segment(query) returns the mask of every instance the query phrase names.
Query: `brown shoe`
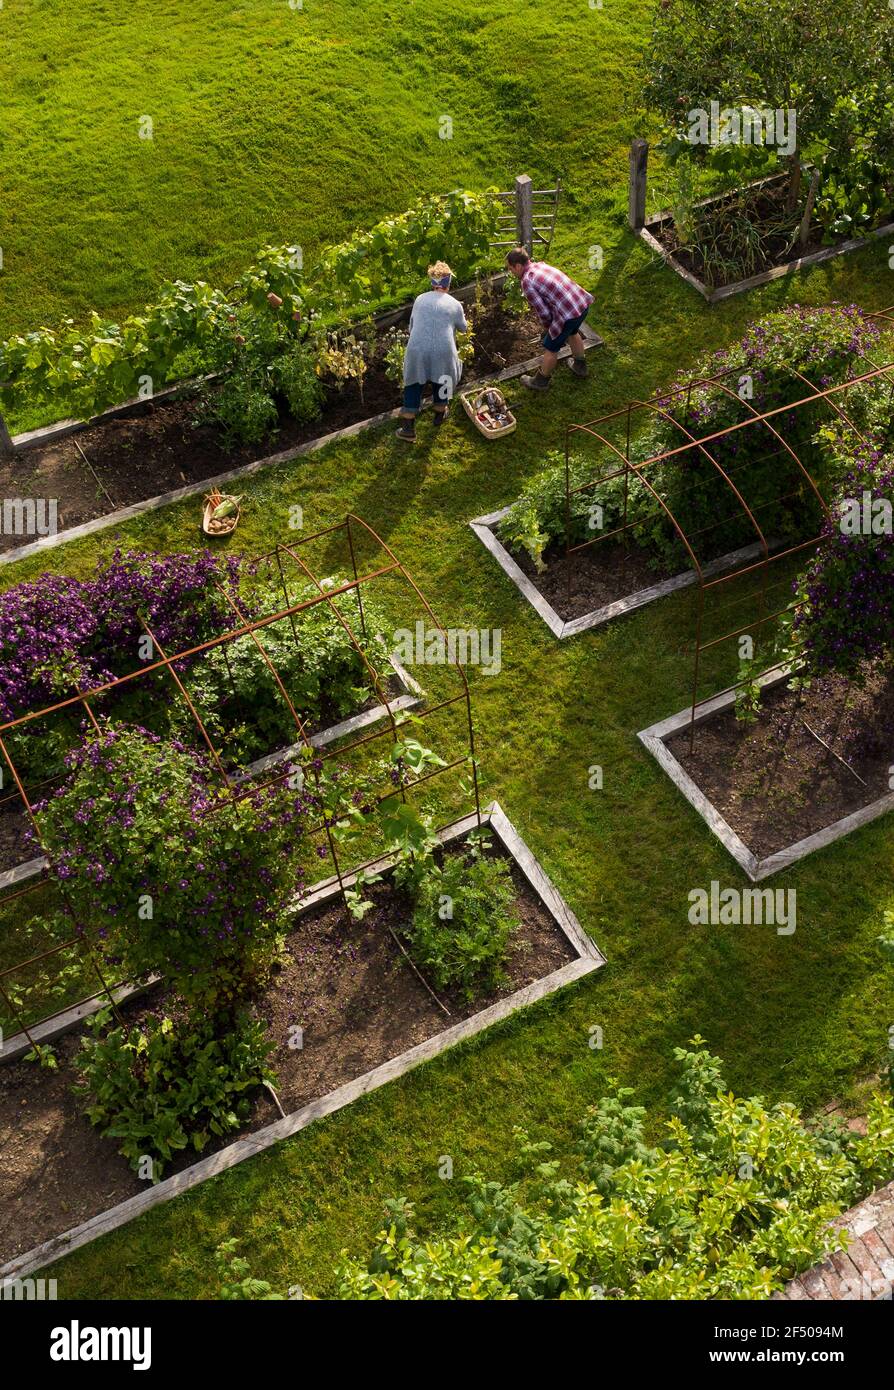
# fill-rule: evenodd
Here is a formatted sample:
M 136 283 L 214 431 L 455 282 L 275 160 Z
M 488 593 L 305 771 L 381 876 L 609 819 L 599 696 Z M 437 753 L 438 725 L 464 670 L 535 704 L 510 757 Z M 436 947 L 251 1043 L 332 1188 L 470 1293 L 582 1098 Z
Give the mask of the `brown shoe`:
M 581 357 L 580 358 L 572 357 L 569 360 L 569 367 L 573 374 L 582 379 L 587 377 L 588 373 L 588 368 L 585 358 Z
M 520 379 L 521 383 L 529 389 L 537 391 L 545 391 L 550 388 L 551 378 L 542 374 L 538 370 L 537 374 L 522 375 Z
M 406 442 L 416 442 L 415 422 L 401 423 L 396 431 L 397 438 Z

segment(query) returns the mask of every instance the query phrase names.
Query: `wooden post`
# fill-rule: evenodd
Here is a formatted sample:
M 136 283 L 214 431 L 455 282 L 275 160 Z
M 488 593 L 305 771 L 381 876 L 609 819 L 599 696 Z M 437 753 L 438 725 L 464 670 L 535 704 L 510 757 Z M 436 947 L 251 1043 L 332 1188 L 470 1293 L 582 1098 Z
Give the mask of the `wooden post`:
M 812 175 L 804 213 L 801 222 L 798 235 L 799 245 L 802 251 L 807 245 L 809 239 L 811 219 L 820 179 L 820 169 L 815 169 Z
M 15 448 L 2 414 L 0 412 L 0 457 L 12 457 L 15 452 Z
M 649 143 L 638 136 L 631 143 L 629 155 L 629 224 L 634 231 L 640 230 L 645 225 L 646 203 L 647 170 Z
M 529 254 L 533 254 L 533 186 L 530 176 L 523 174 L 515 178 L 515 202 L 517 245 L 525 247 Z

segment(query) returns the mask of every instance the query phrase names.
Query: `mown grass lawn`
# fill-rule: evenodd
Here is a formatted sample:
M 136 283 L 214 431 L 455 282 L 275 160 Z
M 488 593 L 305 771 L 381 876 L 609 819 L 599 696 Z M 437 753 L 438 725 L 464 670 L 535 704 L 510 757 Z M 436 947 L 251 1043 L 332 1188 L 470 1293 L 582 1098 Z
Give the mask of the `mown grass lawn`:
M 459 1185 L 437 1178 L 438 1156 L 451 1153 L 458 1174 L 477 1164 L 495 1174 L 504 1171 L 512 1125 L 522 1124 L 564 1146 L 583 1110 L 613 1074 L 635 1087 L 639 1098 L 660 1108 L 672 1074 L 672 1049 L 699 1030 L 723 1059 L 736 1089 L 792 1099 L 811 1112 L 834 1098 L 858 1105 L 867 1079 L 879 1068 L 894 1002 L 874 943 L 890 893 L 894 823 L 885 819 L 784 874 L 778 882 L 798 891 L 798 930 L 789 938 L 767 929 L 692 928 L 687 922 L 688 890 L 717 878 L 727 886 L 745 883 L 733 863 L 639 745 L 635 731 L 685 704 L 689 685 L 690 597 L 677 595 L 605 630 L 558 644 L 479 545 L 466 524 L 470 517 L 509 501 L 569 420 L 591 417 L 630 395 L 643 395 L 695 360 L 704 347 L 730 340 L 752 316 L 787 300 L 855 299 L 871 308 L 887 302 L 890 272 L 880 247 L 711 311 L 632 243 L 621 242 L 598 285 L 596 323 L 608 340 L 585 387 L 563 374 L 549 399 L 515 397 L 521 426 L 513 438 L 488 445 L 457 416 L 432 448 L 425 420 L 418 449 L 403 452 L 387 427 L 251 480 L 239 544 L 254 554 L 268 546 L 290 503 L 301 502 L 307 528 L 327 525 L 352 509 L 368 520 L 395 549 L 448 625 L 503 629 L 503 671 L 495 678 L 471 672 L 486 795 L 497 797 L 609 960 L 604 971 L 459 1052 L 453 1053 L 62 1263 L 57 1273 L 66 1296 L 206 1296 L 214 1293 L 212 1250 L 220 1239 L 238 1233 L 257 1273 L 284 1287 L 297 1283 L 325 1293 L 340 1248 L 363 1249 L 377 1224 L 382 1197 L 401 1191 L 416 1199 L 425 1219 L 443 1219 L 460 1201 Z M 174 550 L 199 543 L 195 502 L 180 505 L 3 571 L 3 585 L 46 568 L 84 574 L 118 542 Z M 591 763 L 604 767 L 604 791 L 586 788 Z M 605 1032 L 602 1052 L 589 1049 L 589 1028 L 597 1022 Z
M 635 130 L 629 103 L 631 66 L 647 31 L 650 0 L 606 0 L 603 10 L 590 10 L 586 0 L 556 0 L 520 11 L 513 0 L 455 0 L 442 12 L 418 0 L 307 0 L 296 10 L 284 0 L 189 0 L 91 1 L 85 10 L 58 0 L 6 0 L 0 17 L 5 115 L 0 130 L 0 248 L 0 337 L 96 309 L 114 315 L 146 303 L 164 278 L 205 278 L 221 284 L 251 261 L 262 243 L 300 243 L 307 251 L 408 206 L 418 194 L 461 187 L 507 186 L 525 168 L 542 187 L 563 175 L 570 200 L 590 206 L 611 203 L 623 176 L 626 144 Z M 140 139 L 141 118 L 152 120 L 152 140 Z M 452 120 L 452 139 L 439 138 L 444 116 Z
M 731 1085 L 816 1109 L 835 1098 L 857 1106 L 883 1055 L 894 1004 L 874 943 L 890 893 L 894 820 L 883 820 L 780 877 L 798 892 L 798 931 L 788 938 L 767 929 L 692 928 L 686 919 L 690 887 L 745 883 L 734 864 L 640 746 L 635 732 L 687 701 L 690 597 L 675 596 L 603 631 L 558 644 L 472 536 L 467 519 L 512 500 L 566 425 L 652 391 L 773 306 L 851 299 L 873 309 L 894 301 L 894 280 L 882 245 L 710 310 L 623 229 L 625 144 L 635 128 L 625 108 L 648 5 L 607 0 L 601 12 L 577 0 L 519 10 L 509 0 L 461 1 L 440 14 L 421 4 L 248 4 L 232 10 L 201 0 L 185 10 L 171 0 L 91 7 L 91 22 L 62 4 L 6 0 L 1 22 L 17 66 L 4 138 L 3 333 L 97 305 L 112 312 L 140 304 L 164 275 L 227 277 L 265 240 L 318 241 L 406 205 L 418 190 L 505 182 L 523 167 L 540 179 L 562 171 L 570 188 L 555 258 L 596 286 L 593 325 L 606 337 L 585 386 L 561 374 L 549 399 L 530 399 L 517 387 L 518 434 L 488 445 L 457 416 L 432 448 L 427 420 L 411 453 L 385 428 L 249 480 L 240 547 L 257 554 L 286 526 L 289 504 L 300 502 L 311 530 L 358 512 L 394 547 L 447 625 L 503 629 L 503 671 L 495 678 L 471 672 L 486 796 L 497 798 L 609 960 L 596 976 L 68 1259 L 55 1268 L 61 1297 L 213 1297 L 213 1248 L 237 1234 L 257 1276 L 326 1294 L 340 1249 L 367 1249 L 385 1197 L 402 1191 L 418 1203 L 422 1221 L 447 1221 L 461 1203 L 460 1184 L 437 1178 L 438 1156 L 452 1154 L 457 1175 L 475 1166 L 504 1175 L 513 1124 L 566 1146 L 581 1115 L 614 1074 L 660 1109 L 672 1074 L 672 1050 L 698 1030 L 725 1060 Z M 2 586 L 47 570 L 84 574 L 119 542 L 170 551 L 200 544 L 194 501 L 0 571 Z M 598 277 L 585 269 L 590 245 L 604 246 L 606 267 Z M 156 141 L 137 142 L 139 115 L 154 115 Z M 438 116 L 453 115 L 454 141 L 437 140 Z M 590 764 L 603 765 L 604 791 L 587 790 Z M 591 1025 L 603 1027 L 603 1051 L 588 1047 Z

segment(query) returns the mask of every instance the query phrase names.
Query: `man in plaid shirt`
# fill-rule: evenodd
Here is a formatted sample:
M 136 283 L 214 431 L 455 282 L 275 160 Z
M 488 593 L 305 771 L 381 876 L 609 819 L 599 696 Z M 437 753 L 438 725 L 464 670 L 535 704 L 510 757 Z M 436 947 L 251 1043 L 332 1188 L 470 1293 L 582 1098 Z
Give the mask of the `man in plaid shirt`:
M 537 374 L 521 376 L 523 385 L 536 390 L 547 390 L 562 347 L 568 342 L 572 354 L 569 365 L 576 376 L 584 378 L 587 374 L 583 339 L 579 330 L 593 301 L 593 296 L 560 270 L 544 262 L 533 261 L 522 246 L 508 252 L 506 260 L 510 272 L 519 280 L 523 294 L 545 329 L 542 345 L 545 351 Z

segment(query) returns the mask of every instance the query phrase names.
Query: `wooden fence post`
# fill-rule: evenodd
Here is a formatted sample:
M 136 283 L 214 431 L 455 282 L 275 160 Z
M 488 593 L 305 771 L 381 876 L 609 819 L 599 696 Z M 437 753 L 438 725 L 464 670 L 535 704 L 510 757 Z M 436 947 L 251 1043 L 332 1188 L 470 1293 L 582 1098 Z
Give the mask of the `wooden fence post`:
M 533 254 L 533 186 L 530 176 L 524 174 L 516 177 L 515 182 L 515 201 L 517 244 L 525 247 L 529 254 Z
M 12 457 L 15 452 L 15 448 L 2 414 L 0 412 L 0 457 Z
M 648 151 L 649 143 L 638 136 L 631 143 L 629 157 L 629 224 L 634 231 L 640 230 L 645 224 Z

